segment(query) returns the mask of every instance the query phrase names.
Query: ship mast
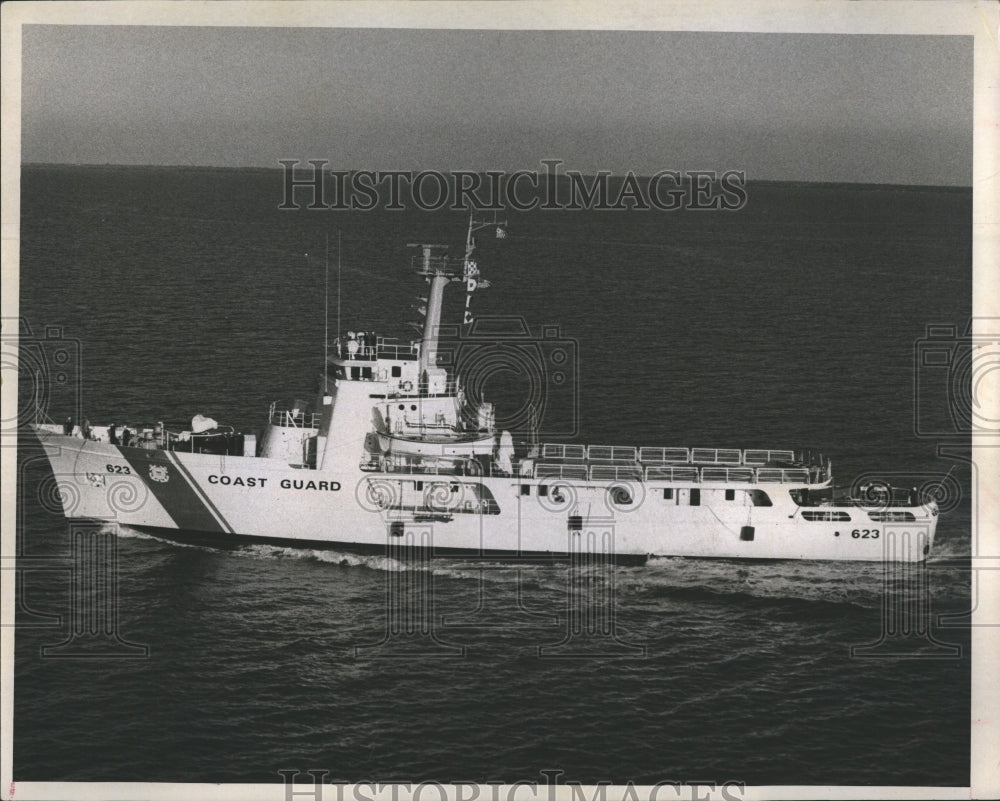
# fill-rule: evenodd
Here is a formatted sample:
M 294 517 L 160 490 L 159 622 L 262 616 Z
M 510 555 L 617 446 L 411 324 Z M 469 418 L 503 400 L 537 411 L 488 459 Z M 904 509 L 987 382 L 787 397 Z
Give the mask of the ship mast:
M 427 370 L 433 371 L 437 366 L 437 356 L 444 288 L 450 282 L 465 281 L 467 290 L 466 305 L 463 324 L 471 323 L 470 302 L 472 292 L 477 288 L 486 288 L 490 283 L 479 277 L 479 269 L 471 257 L 475 247 L 474 233 L 482 228 L 494 227 L 498 238 L 505 238 L 506 221 L 499 219 L 495 211 L 491 219 L 479 218 L 470 213 L 465 250 L 460 270 L 450 264 L 446 253 L 447 245 L 410 243 L 408 247 L 421 248 L 420 262 L 416 270 L 418 274 L 424 276 L 430 285 L 426 306 L 424 327 L 420 346 L 419 367 L 421 379 L 426 381 Z
M 410 244 L 409 247 L 421 247 L 421 261 L 416 273 L 426 277 L 430 284 L 426 309 L 426 316 L 420 350 L 419 367 L 422 380 L 427 371 L 436 367 L 437 353 L 444 288 L 448 282 L 461 279 L 453 272 L 449 271 L 448 259 L 444 252 L 448 246 L 433 244 Z

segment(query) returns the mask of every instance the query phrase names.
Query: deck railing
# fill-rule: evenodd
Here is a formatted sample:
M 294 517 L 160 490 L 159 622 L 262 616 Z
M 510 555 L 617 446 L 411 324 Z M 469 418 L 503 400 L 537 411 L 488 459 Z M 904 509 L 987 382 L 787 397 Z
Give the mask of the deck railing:
M 320 413 L 308 413 L 299 409 L 277 409 L 276 402 L 272 402 L 269 413 L 269 424 L 285 427 L 306 428 L 318 428 L 320 420 Z
M 542 459 L 553 459 L 608 460 L 638 462 L 644 465 L 685 464 L 737 466 L 763 466 L 777 462 L 794 462 L 796 458 L 792 450 L 712 448 L 660 447 L 645 447 L 617 446 L 562 444 L 547 443 L 542 445 Z
M 542 444 L 542 458 L 565 459 L 569 458 L 576 459 L 584 459 L 586 456 L 586 446 L 574 444 L 550 444 Z
M 690 451 L 688 448 L 670 447 L 665 448 L 657 447 L 642 447 L 639 451 L 639 461 L 645 464 L 660 464 L 672 462 L 690 462 Z
M 697 467 L 668 465 L 650 465 L 645 468 L 645 478 L 648 480 L 663 480 L 672 481 L 695 482 L 699 482 L 699 471 Z
M 554 477 L 579 480 L 587 480 L 588 476 L 587 466 L 580 464 L 552 463 L 540 463 L 535 465 L 534 470 L 534 477 L 542 478 L 549 477 Z
M 831 476 L 820 468 L 787 468 L 720 465 L 654 464 L 644 465 L 639 462 L 616 461 L 608 460 L 598 463 L 587 463 L 577 457 L 564 460 L 535 462 L 525 460 L 516 465 L 512 474 L 498 471 L 495 464 L 485 459 L 442 458 L 437 460 L 425 457 L 403 462 L 374 458 L 361 464 L 363 470 L 393 473 L 436 474 L 506 477 L 513 480 L 528 478 L 557 478 L 577 482 L 640 481 L 664 481 L 693 484 L 755 484 L 786 483 L 811 485 L 826 483 Z M 556 458 L 553 451 L 549 450 L 549 458 Z

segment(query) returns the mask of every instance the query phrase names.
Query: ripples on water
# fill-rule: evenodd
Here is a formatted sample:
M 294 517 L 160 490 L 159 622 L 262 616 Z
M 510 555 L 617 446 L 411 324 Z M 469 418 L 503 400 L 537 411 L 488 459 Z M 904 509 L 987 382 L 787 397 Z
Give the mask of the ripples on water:
M 332 780 L 535 780 L 547 768 L 581 781 L 737 780 L 752 783 L 967 784 L 969 670 L 967 629 L 933 624 L 933 637 L 961 647 L 962 659 L 851 658 L 851 646 L 878 642 L 886 599 L 896 609 L 913 585 L 876 565 L 654 558 L 644 566 L 569 573 L 566 566 L 435 560 L 425 563 L 339 551 L 255 545 L 226 549 L 177 544 L 122 527 L 117 534 L 121 634 L 151 649 L 147 659 L 85 661 L 38 658 L 39 648 L 65 638 L 66 628 L 23 627 L 17 634 L 14 776 L 21 780 L 277 781 L 280 768 L 327 769 Z M 939 476 L 951 466 L 912 433 L 912 347 L 927 323 L 968 316 L 968 195 L 947 191 L 760 186 L 740 215 L 523 215 L 511 225 L 510 254 L 489 250 L 491 289 L 479 299 L 481 313 L 524 312 L 533 323 L 556 321 L 580 349 L 581 437 L 601 443 L 819 447 L 844 479 L 873 468 Z M 183 419 L 198 411 L 251 428 L 274 397 L 310 393 L 323 333 L 317 291 L 323 235 L 330 226 L 345 230 L 345 326 L 406 334 L 396 315 L 418 291 L 402 268 L 405 241 L 462 237 L 461 215 L 300 215 L 275 213 L 278 175 L 219 173 L 210 192 L 192 171 L 26 169 L 22 253 L 22 313 L 37 327 L 56 324 L 83 341 L 83 396 L 90 418 Z M 927 576 L 932 612 L 959 614 L 969 608 L 969 472 L 959 465 L 954 472 L 966 495 L 943 516 Z M 69 565 L 66 526 L 32 496 L 47 468 L 30 461 L 21 483 L 25 552 Z M 434 638 L 386 639 L 388 587 L 409 587 L 433 599 Z M 581 642 L 570 637 L 576 599 L 613 583 L 615 639 Z M 23 575 L 27 625 L 68 608 L 66 574 L 34 572 Z M 910 655 L 941 656 L 942 650 L 927 640 Z M 583 603 L 582 611 L 600 622 L 603 606 Z M 499 406 L 512 399 L 498 386 L 489 388 Z

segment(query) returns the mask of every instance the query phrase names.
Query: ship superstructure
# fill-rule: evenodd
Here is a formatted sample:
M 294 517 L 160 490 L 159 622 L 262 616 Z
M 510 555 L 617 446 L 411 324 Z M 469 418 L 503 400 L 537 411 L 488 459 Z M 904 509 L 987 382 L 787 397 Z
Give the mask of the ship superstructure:
M 465 323 L 473 291 L 485 284 L 474 256 L 477 232 L 505 233 L 502 221 L 470 218 L 463 257 L 451 260 L 441 244 L 416 244 L 415 270 L 428 284 L 421 338 L 408 343 L 361 331 L 337 337 L 328 350 L 315 404 L 272 405 L 261 436 L 238 432 L 198 415 L 181 431 L 162 424 L 98 426 L 36 422 L 33 426 L 50 459 L 65 517 L 104 520 L 194 541 L 264 541 L 377 550 L 394 543 L 429 549 L 440 555 L 545 558 L 590 551 L 625 560 L 642 560 L 652 555 L 725 558 L 922 561 L 931 550 L 938 518 L 935 502 L 882 484 L 851 495 L 834 488 L 831 462 L 791 449 L 620 446 L 519 442 L 497 427 L 493 404 L 468 398 L 457 375 L 439 363 L 443 295 L 450 284 L 466 286 Z

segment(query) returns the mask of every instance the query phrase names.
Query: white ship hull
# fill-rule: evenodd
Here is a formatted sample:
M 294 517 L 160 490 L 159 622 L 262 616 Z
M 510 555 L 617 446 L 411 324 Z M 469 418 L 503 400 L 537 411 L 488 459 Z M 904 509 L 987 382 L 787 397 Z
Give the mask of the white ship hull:
M 301 401 L 284 411 L 273 405 L 260 442 L 197 414 L 189 430 L 171 431 L 161 422 L 151 427 L 123 427 L 120 445 L 117 426 L 34 425 L 50 460 L 65 517 L 102 520 L 168 532 L 195 542 L 251 538 L 368 549 L 410 545 L 440 554 L 529 557 L 592 553 L 618 559 L 642 559 L 651 556 L 920 562 L 931 552 L 938 508 L 911 495 L 902 499 L 888 486 L 865 500 L 833 495 L 831 465 L 790 451 L 562 444 L 515 443 L 510 431 L 497 430 L 493 405 L 465 389 L 441 364 L 459 364 L 453 353 L 439 359 L 444 287 L 459 281 L 466 285 L 466 323 L 471 292 L 485 285 L 473 256 L 475 230 L 500 228 L 498 222 L 470 219 L 464 260 L 449 260 L 441 245 L 422 245 L 416 272 L 429 283 L 423 338 L 403 344 L 365 332 L 336 339 L 325 359 L 312 412 Z M 526 344 L 517 338 L 499 343 L 502 349 Z
M 620 559 L 642 559 L 649 556 L 921 562 L 931 550 L 938 517 L 934 504 L 876 508 L 855 505 L 800 508 L 789 491 L 801 485 L 778 483 L 637 480 L 609 482 L 554 478 L 382 473 L 359 469 L 298 469 L 279 459 L 227 456 L 119 446 L 62 434 L 58 426 L 33 426 L 50 460 L 65 516 L 173 532 L 187 540 L 210 543 L 247 538 L 372 549 L 394 544 L 431 548 L 437 554 L 539 556 L 586 552 L 608 554 Z M 771 505 L 754 505 L 754 493 L 765 493 Z M 691 490 L 697 490 L 699 505 L 691 505 Z M 619 503 L 623 487 L 630 503 Z

